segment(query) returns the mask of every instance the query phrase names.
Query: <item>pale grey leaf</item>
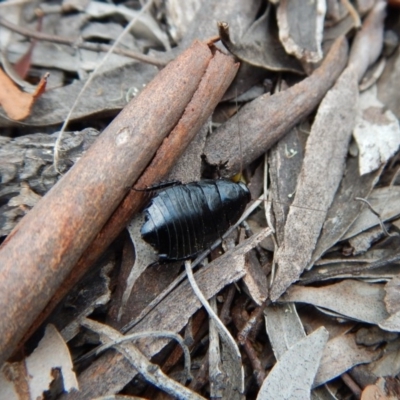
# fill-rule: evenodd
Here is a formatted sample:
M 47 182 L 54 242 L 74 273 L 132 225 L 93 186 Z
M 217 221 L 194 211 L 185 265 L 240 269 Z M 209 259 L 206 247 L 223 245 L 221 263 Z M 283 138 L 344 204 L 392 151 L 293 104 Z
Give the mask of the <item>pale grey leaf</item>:
M 256 400 L 266 400 L 273 399 L 278 400 L 282 399 L 305 400 L 310 398 L 311 389 L 323 351 L 329 336 L 327 331 L 323 326 L 309 335 L 299 341 L 286 352 L 273 368 L 263 383 Z

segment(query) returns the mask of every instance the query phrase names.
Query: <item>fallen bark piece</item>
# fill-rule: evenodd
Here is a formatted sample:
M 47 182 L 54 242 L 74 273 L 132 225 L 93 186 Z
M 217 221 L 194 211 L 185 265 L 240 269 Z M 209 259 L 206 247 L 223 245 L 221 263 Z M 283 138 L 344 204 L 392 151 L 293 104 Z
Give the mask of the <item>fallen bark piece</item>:
M 2 306 L 0 312 L 0 366 L 13 351 L 16 345 L 62 283 L 82 254 L 95 237 L 147 165 L 164 138 L 176 124 L 194 93 L 212 57 L 212 53 L 207 45 L 196 41 L 192 47 L 161 71 L 139 96 L 132 100 L 128 105 L 108 127 L 86 153 L 74 166 L 19 223 L 0 247 L 0 302 Z
M 298 181 L 295 198 L 290 208 L 285 226 L 283 243 L 275 254 L 275 260 L 278 266 L 277 274 L 272 285 L 270 296 L 273 301 L 277 300 L 291 284 L 297 280 L 310 261 L 328 211 L 343 175 L 348 145 L 355 122 L 358 97 L 358 90 L 356 77 L 352 69 L 348 68 L 343 73 L 334 87 L 327 94 L 321 104 L 307 142 L 303 164 Z
M 220 167 L 222 176 L 231 176 L 240 171 L 242 166 L 246 166 L 264 153 L 278 140 L 302 119 L 314 110 L 328 90 L 334 83 L 346 65 L 347 45 L 346 39 L 339 38 L 334 44 L 323 63 L 312 75 L 296 85 L 284 91 L 271 96 L 266 94 L 245 105 L 235 117 L 230 119 L 217 130 L 207 141 L 204 153 L 209 164 Z M 240 151 L 239 138 L 236 144 L 233 139 L 239 135 L 237 121 L 246 121 L 246 128 L 241 131 L 242 152 Z

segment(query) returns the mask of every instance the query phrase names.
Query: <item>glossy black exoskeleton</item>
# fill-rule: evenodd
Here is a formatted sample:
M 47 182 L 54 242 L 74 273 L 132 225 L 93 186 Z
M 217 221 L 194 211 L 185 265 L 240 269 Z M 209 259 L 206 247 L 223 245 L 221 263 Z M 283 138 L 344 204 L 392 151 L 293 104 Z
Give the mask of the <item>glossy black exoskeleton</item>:
M 250 199 L 250 192 L 242 182 L 236 183 L 223 179 L 218 180 L 204 180 L 171 187 L 161 191 L 152 199 L 150 204 L 145 210 L 145 222 L 142 227 L 141 232 L 143 239 L 157 250 L 160 262 L 166 262 L 187 259 L 210 247 L 212 243 L 222 236 L 230 226 L 237 222 Z

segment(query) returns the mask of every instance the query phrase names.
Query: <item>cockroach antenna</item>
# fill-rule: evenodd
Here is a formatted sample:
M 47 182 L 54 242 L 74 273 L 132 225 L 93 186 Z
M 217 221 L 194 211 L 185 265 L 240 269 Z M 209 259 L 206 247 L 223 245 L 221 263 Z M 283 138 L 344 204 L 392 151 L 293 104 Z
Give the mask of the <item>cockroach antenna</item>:
M 242 145 L 241 136 L 240 125 L 239 110 L 238 103 L 237 88 L 236 88 L 235 92 L 236 98 L 235 96 L 236 110 L 236 115 L 238 130 L 238 136 L 239 142 L 238 140 L 239 145 L 240 165 L 239 176 L 239 180 L 241 180 L 243 175 L 243 162 Z

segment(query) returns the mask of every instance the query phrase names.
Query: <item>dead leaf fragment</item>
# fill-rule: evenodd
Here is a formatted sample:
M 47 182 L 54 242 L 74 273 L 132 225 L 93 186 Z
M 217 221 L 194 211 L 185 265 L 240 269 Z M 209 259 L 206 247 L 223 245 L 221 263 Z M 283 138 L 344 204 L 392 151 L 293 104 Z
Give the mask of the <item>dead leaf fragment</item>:
M 364 175 L 377 169 L 396 153 L 400 145 L 400 129 L 398 120 L 395 115 L 382 104 L 378 99 L 376 93 L 376 85 L 372 88 L 360 94 L 357 121 L 353 134 L 359 149 L 359 163 L 360 175 Z
M 314 383 L 315 387 L 323 384 L 335 378 L 356 365 L 370 362 L 376 359 L 380 354 L 380 350 L 371 350 L 357 345 L 355 341 L 355 334 L 344 334 L 328 341 L 326 345 Z
M 29 116 L 33 105 L 36 99 L 44 92 L 48 75 L 43 76 L 39 83 L 35 92 L 32 94 L 20 91 L 10 78 L 6 75 L 2 69 L 0 69 L 0 104 L 9 118 L 16 120 L 22 120 Z
M 379 0 L 369 14 L 363 24 L 362 28 L 355 37 L 349 56 L 349 63 L 355 70 L 359 81 L 361 80 L 369 66 L 373 64 L 377 59 L 381 52 L 383 44 L 383 39 L 384 27 L 383 25 L 386 14 L 386 2 L 382 0 Z
M 261 67 L 273 71 L 291 71 L 299 74 L 303 74 L 303 70 L 300 63 L 292 56 L 287 53 L 279 41 L 276 26 L 275 17 L 272 12 L 271 7 L 267 7 L 263 15 L 258 20 L 257 19 L 238 43 L 232 43 L 230 36 L 229 24 L 222 22 L 218 23 L 219 34 L 223 43 L 235 56 L 251 65 Z
M 321 45 L 323 34 L 324 22 L 326 10 L 326 0 L 311 1 L 305 0 L 281 0 L 277 12 L 277 17 L 279 28 L 279 37 L 287 53 L 295 56 L 299 59 L 308 62 L 314 63 L 322 60 L 322 50 Z
M 273 399 L 277 400 L 282 399 L 288 399 L 305 400 L 310 398 L 311 387 L 325 346 L 329 336 L 328 332 L 323 326 L 310 335 L 302 339 L 290 348 L 276 364 L 265 380 L 257 396 L 257 400 L 262 400 Z
M 50 390 L 50 385 L 55 379 L 53 373 L 55 369 L 61 371 L 64 390 L 68 392 L 74 389 L 78 389 L 78 384 L 76 376 L 73 370 L 73 365 L 68 347 L 59 333 L 53 325 L 48 325 L 46 329 L 45 334 L 38 346 L 30 356 L 20 363 L 5 364 L 0 374 L 0 399 L 14 400 L 27 399 L 43 399 L 43 392 Z M 29 394 L 27 398 L 27 392 L 21 397 L 21 386 L 26 386 L 26 390 Z M 10 371 L 14 371 L 13 372 L 11 377 Z
M 385 294 L 382 284 L 371 284 L 354 280 L 348 279 L 335 284 L 317 288 L 312 287 L 292 286 L 283 298 L 286 302 L 301 302 L 310 304 L 327 309 L 348 318 L 373 324 L 377 324 L 386 319 L 388 316 L 383 299 Z
M 275 260 L 278 265 L 277 273 L 271 289 L 271 298 L 274 302 L 289 287 L 291 283 L 297 280 L 310 261 L 327 214 L 343 175 L 348 146 L 355 121 L 355 113 L 358 96 L 358 91 L 356 77 L 352 69 L 348 68 L 342 74 L 335 85 L 327 94 L 321 104 L 307 142 L 304 160 L 297 185 L 295 198 L 290 208 L 285 227 L 284 240 L 275 255 Z

